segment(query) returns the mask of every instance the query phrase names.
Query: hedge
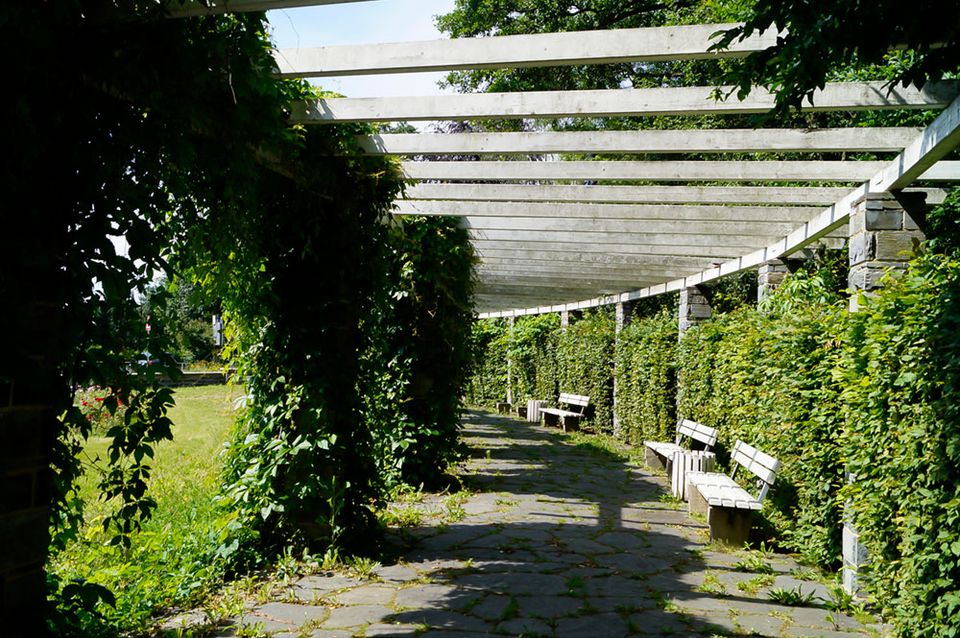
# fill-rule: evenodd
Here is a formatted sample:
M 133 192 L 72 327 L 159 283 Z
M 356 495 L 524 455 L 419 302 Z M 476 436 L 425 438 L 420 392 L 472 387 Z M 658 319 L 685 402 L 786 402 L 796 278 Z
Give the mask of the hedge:
M 860 312 L 851 316 L 843 367 L 843 408 L 848 424 L 841 443 L 855 481 L 842 491 L 851 502 L 851 517 L 870 553 L 871 563 L 860 575 L 902 637 L 956 637 L 960 631 L 960 260 L 940 255 L 926 255 L 914 261 L 903 277 L 886 281 L 883 293 L 864 300 Z
M 843 353 L 840 347 L 847 314 L 845 300 L 829 291 L 821 278 L 798 274 L 788 280 L 773 297 L 758 308 L 744 307 L 691 329 L 680 342 L 678 407 L 681 415 L 720 429 L 718 455 L 722 462 L 739 438 L 778 458 L 783 465 L 764 512 L 773 526 L 779 544 L 824 567 L 837 566 L 840 550 L 841 501 L 838 493 L 845 477 L 838 442 L 844 421 L 838 403 L 840 390 L 833 373 Z
M 608 308 L 584 312 L 583 316 L 572 321 L 566 330 L 560 332 L 557 343 L 558 391 L 590 396 L 590 405 L 587 421 L 598 431 L 611 432 L 613 423 L 613 353 L 615 325 L 613 316 Z
M 618 436 L 630 444 L 640 446 L 644 440 L 674 440 L 676 418 L 676 361 L 678 334 L 677 318 L 665 308 L 650 318 L 635 319 L 621 331 L 616 343 L 614 376 L 616 380 L 617 402 Z

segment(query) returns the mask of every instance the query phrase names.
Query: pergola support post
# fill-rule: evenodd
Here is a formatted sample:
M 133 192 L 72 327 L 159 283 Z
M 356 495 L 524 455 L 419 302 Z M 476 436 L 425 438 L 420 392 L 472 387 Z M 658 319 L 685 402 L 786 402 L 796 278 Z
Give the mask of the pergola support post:
M 634 302 L 627 301 L 615 303 L 615 353 L 619 347 L 620 335 L 621 331 L 631 323 Z M 618 395 L 617 380 L 618 372 L 615 358 L 614 362 L 613 381 L 613 433 L 615 438 L 622 439 L 622 425 L 619 417 L 618 404 Z
M 925 238 L 916 221 L 922 221 L 925 209 L 922 195 L 918 197 L 881 192 L 868 194 L 853 203 L 849 219 L 849 268 L 848 283 L 851 290 L 850 312 L 858 312 L 862 293 L 868 294 L 882 287 L 882 279 L 886 273 L 904 270 L 917 244 Z M 860 533 L 853 524 L 850 510 L 852 506 L 849 500 L 845 505 L 842 534 L 843 586 L 848 593 L 855 594 L 861 590 L 857 572 L 870 561 L 866 549 L 860 541 Z M 847 481 L 856 481 L 855 474 L 847 473 Z
M 680 338 L 691 327 L 711 317 L 712 315 L 712 309 L 704 293 L 698 286 L 682 288 L 679 293 L 679 310 L 678 325 Z
M 758 303 L 770 297 L 779 286 L 789 272 L 789 270 L 785 262 L 779 259 L 775 259 L 764 262 L 758 267 L 757 294 L 757 299 Z

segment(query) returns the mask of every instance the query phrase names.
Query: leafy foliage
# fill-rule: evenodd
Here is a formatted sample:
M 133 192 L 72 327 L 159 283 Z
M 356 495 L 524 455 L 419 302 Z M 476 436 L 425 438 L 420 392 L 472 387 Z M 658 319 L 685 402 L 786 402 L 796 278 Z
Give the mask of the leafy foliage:
M 523 403 L 531 399 L 554 399 L 559 395 L 557 372 L 557 343 L 560 327 L 559 315 L 552 313 L 542 315 L 518 317 L 510 334 L 508 353 L 512 367 L 512 395 L 515 403 Z
M 838 403 L 839 390 L 832 373 L 839 363 L 846 311 L 844 299 L 828 289 L 822 277 L 798 273 L 791 277 L 759 308 L 745 306 L 688 330 L 679 344 L 679 414 L 719 429 L 721 454 L 740 438 L 781 460 L 782 468 L 768 502 L 768 516 L 780 534 L 779 542 L 821 565 L 832 566 L 839 555 L 841 507 L 838 491 L 843 482 L 842 455 L 836 443 L 843 426 Z
M 510 336 L 506 321 L 502 319 L 485 319 L 474 322 L 470 338 L 471 360 L 472 364 L 466 391 L 466 401 L 474 405 L 492 407 L 498 402 L 505 401 L 507 396 L 507 350 Z
M 592 311 L 585 311 L 582 317 L 571 321 L 567 329 L 560 332 L 557 341 L 557 381 L 559 391 L 590 396 L 591 409 L 587 410 L 588 420 L 597 431 L 611 431 L 613 423 L 612 405 L 613 391 L 614 319 L 609 307 Z
M 170 353 L 177 361 L 187 364 L 200 361 L 213 361 L 216 357 L 216 347 L 213 341 L 211 320 L 217 306 L 205 300 L 201 290 L 193 283 L 182 279 L 168 281 L 164 278 L 147 286 L 146 296 L 139 309 L 145 323 L 151 325 L 151 333 L 158 330 L 172 346 Z
M 676 380 L 678 327 L 675 314 L 665 309 L 651 317 L 635 319 L 619 333 L 617 340 L 614 372 L 616 379 L 617 403 L 616 407 L 620 436 L 630 444 L 640 446 L 644 440 L 674 440 L 676 420 Z
M 471 305 L 474 255 L 467 233 L 454 218 L 418 217 L 402 218 L 393 228 L 389 239 L 393 258 L 392 285 L 387 305 L 382 309 L 383 321 L 372 329 L 371 339 L 386 338 L 386 351 L 374 348 L 370 362 L 389 361 L 392 368 L 404 371 L 399 377 L 405 381 L 387 400 L 399 408 L 402 418 L 382 423 L 389 432 L 389 452 L 385 449 L 376 457 L 398 467 L 402 481 L 412 485 L 436 483 L 448 463 L 457 457 L 460 444 L 458 439 L 460 398 L 464 391 L 471 353 L 469 342 L 473 313 Z M 383 394 L 383 388 L 371 387 L 365 395 Z
M 887 280 L 882 294 L 864 299 L 860 311 L 851 316 L 851 326 L 845 351 L 843 406 L 847 426 L 841 443 L 854 480 L 842 494 L 851 501 L 851 517 L 870 553 L 871 563 L 861 574 L 878 603 L 892 619 L 900 636 L 955 637 L 960 606 L 960 515 L 960 432 L 958 364 L 960 357 L 960 263 L 955 256 L 928 254 L 915 260 L 905 275 Z
M 957 27 L 955 4 L 930 0 L 908 4 L 898 0 L 863 1 L 857 0 L 803 0 L 795 2 L 780 2 L 776 0 L 760 0 L 746 5 L 745 24 L 726 31 L 717 43 L 719 48 L 773 26 L 785 31 L 773 47 L 750 55 L 734 68 L 727 79 L 737 87 L 740 96 L 747 95 L 754 84 L 765 86 L 776 93 L 777 105 L 782 112 L 791 107 L 798 107 L 818 88 L 822 88 L 834 73 L 846 67 L 875 64 L 893 66 L 892 83 L 924 85 L 928 80 L 938 80 L 960 69 L 960 31 Z

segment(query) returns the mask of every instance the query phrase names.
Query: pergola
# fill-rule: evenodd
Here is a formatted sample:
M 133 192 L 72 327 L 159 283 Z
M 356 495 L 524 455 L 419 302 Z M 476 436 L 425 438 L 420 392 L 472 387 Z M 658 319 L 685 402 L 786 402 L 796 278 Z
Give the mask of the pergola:
M 461 217 L 480 259 L 477 301 L 480 317 L 506 317 L 589 308 L 680 290 L 798 253 L 814 244 L 848 237 L 847 221 L 853 204 L 869 194 L 914 190 L 921 182 L 929 204 L 942 200 L 945 193 L 938 185 L 960 180 L 960 162 L 941 161 L 960 141 L 960 82 L 946 81 L 918 88 L 886 87 L 881 81 L 826 84 L 805 107 L 810 111 L 852 111 L 890 109 L 942 110 L 927 128 L 732 129 L 477 133 L 409 133 L 362 136 L 359 146 L 370 154 L 398 156 L 412 185 L 396 208 L 396 215 L 451 215 Z M 280 76 L 305 78 L 457 70 L 708 59 L 745 56 L 773 45 L 776 33 L 758 34 L 721 52 L 711 51 L 711 35 L 731 25 L 687 26 L 285 49 L 275 52 Z M 293 124 L 454 120 L 729 114 L 758 114 L 773 108 L 774 96 L 757 88 L 744 100 L 715 101 L 712 87 L 666 88 L 476 94 L 395 98 L 328 98 L 294 107 Z M 177 15 L 332 4 L 338 0 L 220 0 L 208 8 L 194 3 L 174 11 Z M 896 154 L 888 161 L 726 160 L 733 154 L 855 154 L 859 152 Z M 562 160 L 561 154 L 667 156 L 693 154 L 718 155 L 718 160 Z M 480 157 L 480 161 L 450 161 L 453 156 Z M 639 182 L 644 185 L 619 185 L 606 182 Z

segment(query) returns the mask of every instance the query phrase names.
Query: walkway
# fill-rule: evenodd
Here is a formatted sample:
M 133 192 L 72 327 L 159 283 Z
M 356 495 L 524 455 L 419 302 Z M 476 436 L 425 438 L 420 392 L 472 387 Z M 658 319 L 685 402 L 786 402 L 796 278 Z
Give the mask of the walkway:
M 555 431 L 480 412 L 467 413 L 464 434 L 472 453 L 463 476 L 471 495 L 461 499 L 456 495 L 397 505 L 396 518 L 412 526 L 405 535 L 408 546 L 398 564 L 373 568 L 371 579 L 329 574 L 302 578 L 284 593 L 283 602 L 262 603 L 246 612 L 243 623 L 282 637 L 419 636 L 429 638 L 491 635 L 581 637 L 731 635 L 843 637 L 881 635 L 880 629 L 825 609 L 821 599 L 802 607 L 773 604 L 767 595 L 772 588 L 799 589 L 828 599 L 825 586 L 801 578 L 810 573 L 787 557 L 722 551 L 706 543 L 706 529 L 666 496 L 666 481 L 595 445 L 565 437 Z M 736 571 L 733 565 L 751 558 L 758 564 L 762 558 L 774 569 L 772 577 Z

